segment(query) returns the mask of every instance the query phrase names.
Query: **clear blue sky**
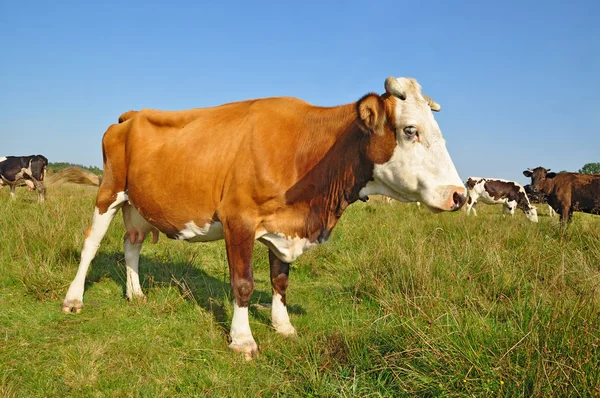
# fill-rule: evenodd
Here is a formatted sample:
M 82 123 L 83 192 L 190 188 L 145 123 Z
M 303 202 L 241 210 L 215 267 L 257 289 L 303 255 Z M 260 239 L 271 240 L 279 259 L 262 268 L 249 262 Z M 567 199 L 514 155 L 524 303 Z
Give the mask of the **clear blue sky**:
M 142 108 L 179 109 L 210 106 L 241 99 L 282 95 L 295 96 L 319 105 L 335 105 L 353 102 L 368 92 L 383 92 L 383 82 L 388 75 L 415 77 L 425 91 L 444 107 L 437 117 L 452 157 L 463 180 L 470 175 L 506 178 L 526 182 L 521 170 L 540 165 L 557 170 L 576 170 L 588 162 L 600 162 L 600 1 L 335 1 L 268 2 L 138 1 L 0 1 L 0 155 L 44 154 L 52 161 L 65 161 L 102 167 L 101 136 L 123 111 Z

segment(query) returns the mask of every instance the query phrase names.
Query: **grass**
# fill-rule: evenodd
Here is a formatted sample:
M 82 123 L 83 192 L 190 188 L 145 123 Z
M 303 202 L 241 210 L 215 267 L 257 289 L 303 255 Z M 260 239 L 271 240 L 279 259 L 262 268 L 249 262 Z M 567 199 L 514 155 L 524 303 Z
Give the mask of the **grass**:
M 600 396 L 600 217 L 578 214 L 566 230 L 542 211 L 538 225 L 527 221 L 522 213 L 503 219 L 500 207 L 481 207 L 478 218 L 461 213 L 434 215 L 411 204 L 387 204 L 374 200 L 349 207 L 328 243 L 306 253 L 292 266 L 288 300 L 291 319 L 300 334 L 296 339 L 282 338 L 270 326 L 270 288 L 266 247 L 257 244 L 254 263 L 256 286 L 251 302 L 251 327 L 262 352 L 258 360 L 248 363 L 227 348 L 227 333 L 233 316 L 224 243 L 192 244 L 160 238 L 158 245 L 144 244 L 139 271 L 147 301 L 130 303 L 123 298 L 126 278 L 122 245 L 123 225 L 120 216 L 115 219 L 88 274 L 83 312 L 78 315 L 64 315 L 59 306 L 77 269 L 84 232 L 91 219 L 96 189 L 69 185 L 49 191 L 46 205 L 37 205 L 35 194 L 19 189 L 17 201 L 9 201 L 7 190 L 0 191 L 0 395 L 20 397 L 75 396 L 300 396 L 304 397 L 493 396 Z

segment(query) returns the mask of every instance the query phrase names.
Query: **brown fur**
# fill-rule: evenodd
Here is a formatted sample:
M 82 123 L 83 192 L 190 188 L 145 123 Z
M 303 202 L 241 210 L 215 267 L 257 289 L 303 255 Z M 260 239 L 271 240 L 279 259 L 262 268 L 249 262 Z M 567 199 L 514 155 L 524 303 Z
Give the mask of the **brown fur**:
M 531 177 L 532 181 L 531 185 L 535 191 L 543 192 L 547 197 L 548 204 L 558 213 L 561 215 L 561 222 L 564 224 L 571 220 L 572 212 L 576 211 L 594 214 L 600 214 L 600 175 L 595 175 L 575 173 L 553 173 L 542 167 L 538 167 L 532 170 L 527 170 L 522 173 L 527 177 Z

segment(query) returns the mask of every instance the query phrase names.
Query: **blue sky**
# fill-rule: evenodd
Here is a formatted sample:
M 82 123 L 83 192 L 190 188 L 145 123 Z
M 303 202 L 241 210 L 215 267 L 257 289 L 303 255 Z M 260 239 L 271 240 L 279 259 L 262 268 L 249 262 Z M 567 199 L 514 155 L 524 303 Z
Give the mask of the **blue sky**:
M 443 108 L 436 116 L 461 177 L 476 176 L 498 177 L 527 182 L 521 170 L 540 165 L 557 170 L 577 170 L 586 163 L 600 161 L 600 1 L 353 1 L 251 2 L 153 1 L 0 1 L 0 155 L 45 154 L 50 160 L 102 166 L 101 136 L 123 111 L 142 108 L 182 109 L 217 105 L 235 100 L 280 95 L 296 96 L 315 104 L 328 106 L 354 102 L 367 92 L 383 92 L 383 82 L 388 75 L 414 77 Z

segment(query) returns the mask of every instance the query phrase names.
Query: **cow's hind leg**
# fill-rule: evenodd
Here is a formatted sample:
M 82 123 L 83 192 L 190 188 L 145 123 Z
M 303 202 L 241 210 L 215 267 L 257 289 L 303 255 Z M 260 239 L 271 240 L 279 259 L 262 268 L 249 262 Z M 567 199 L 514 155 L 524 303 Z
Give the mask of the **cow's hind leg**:
M 16 200 L 16 185 L 10 185 L 10 199 L 14 200 L 15 198 Z
M 516 205 L 514 202 L 507 202 L 509 203 L 504 203 L 503 208 L 503 216 L 505 216 L 507 214 L 511 215 L 509 216 L 514 216 L 515 209 Z
M 68 290 L 65 299 L 62 304 L 62 310 L 67 313 L 72 312 L 79 313 L 83 306 L 83 296 L 85 279 L 89 266 L 97 251 L 101 241 L 106 233 L 113 218 L 116 213 L 127 199 L 126 194 L 122 191 L 115 194 L 107 193 L 105 189 L 100 188 L 91 226 L 87 230 L 81 255 L 81 259 L 77 273 Z M 100 209 L 107 209 L 102 211 Z
M 296 330 L 292 325 L 290 321 L 286 305 L 286 292 L 288 284 L 289 270 L 289 264 L 282 261 L 274 254 L 272 250 L 269 250 L 270 274 L 273 291 L 272 306 L 272 324 L 277 332 L 285 336 L 291 336 L 296 334 Z
M 150 231 L 152 232 L 154 244 L 158 239 L 158 231 L 141 216 L 131 204 L 125 203 L 122 208 L 122 212 L 126 230 L 124 241 L 124 249 L 126 264 L 127 279 L 126 288 L 126 296 L 128 300 L 142 299 L 145 297 L 140 286 L 138 270 L 140 252 L 143 242 Z

